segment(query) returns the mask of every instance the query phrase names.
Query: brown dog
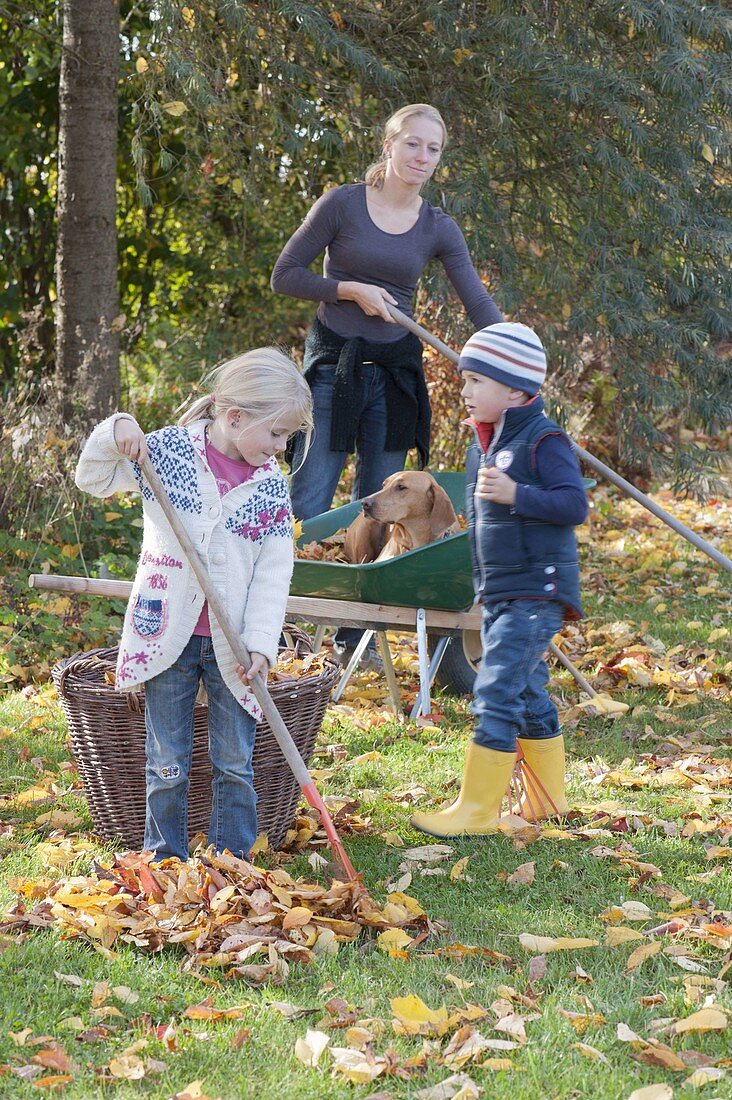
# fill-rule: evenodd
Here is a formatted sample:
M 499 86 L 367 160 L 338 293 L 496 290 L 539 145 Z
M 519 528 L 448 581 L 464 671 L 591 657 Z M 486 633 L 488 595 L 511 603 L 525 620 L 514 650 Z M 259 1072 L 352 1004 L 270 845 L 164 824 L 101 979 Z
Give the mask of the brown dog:
M 439 539 L 448 533 L 459 530 L 456 515 L 448 495 L 428 472 L 421 471 L 402 471 L 386 478 L 382 490 L 362 500 L 363 513 L 357 517 L 347 530 L 344 546 L 344 552 L 349 561 L 357 564 L 377 560 L 384 560 Z

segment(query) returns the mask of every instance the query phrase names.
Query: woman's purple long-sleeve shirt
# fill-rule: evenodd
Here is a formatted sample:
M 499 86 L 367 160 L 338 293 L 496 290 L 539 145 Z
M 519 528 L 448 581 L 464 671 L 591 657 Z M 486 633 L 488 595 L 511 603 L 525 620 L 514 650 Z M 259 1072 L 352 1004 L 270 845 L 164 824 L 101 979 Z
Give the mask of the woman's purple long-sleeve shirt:
M 365 184 L 349 184 L 326 192 L 313 206 L 302 224 L 289 240 L 278 259 L 272 274 L 271 285 L 275 292 L 320 303 L 317 312 L 322 323 L 346 339 L 357 336 L 376 342 L 391 343 L 403 337 L 403 329 L 380 318 L 367 316 L 355 302 L 337 300 L 338 282 L 355 281 L 382 287 L 396 298 L 399 309 L 411 317 L 416 284 L 431 259 L 438 258 L 476 329 L 502 321 L 503 316 L 481 281 L 471 261 L 463 234 L 454 220 L 442 210 L 423 200 L 416 224 L 404 234 L 385 233 L 375 225 L 368 212 Z M 308 266 L 324 251 L 323 277 L 311 272 Z

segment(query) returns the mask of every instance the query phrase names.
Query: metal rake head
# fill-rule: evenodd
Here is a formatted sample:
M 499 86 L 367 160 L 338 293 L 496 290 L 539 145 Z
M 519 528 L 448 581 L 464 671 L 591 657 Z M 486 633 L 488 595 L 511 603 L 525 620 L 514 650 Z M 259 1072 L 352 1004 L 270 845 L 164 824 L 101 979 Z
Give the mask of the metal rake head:
M 518 745 L 516 762 L 506 794 L 509 814 L 523 817 L 527 820 L 536 820 L 559 815 L 559 810 L 539 778 L 527 762 Z

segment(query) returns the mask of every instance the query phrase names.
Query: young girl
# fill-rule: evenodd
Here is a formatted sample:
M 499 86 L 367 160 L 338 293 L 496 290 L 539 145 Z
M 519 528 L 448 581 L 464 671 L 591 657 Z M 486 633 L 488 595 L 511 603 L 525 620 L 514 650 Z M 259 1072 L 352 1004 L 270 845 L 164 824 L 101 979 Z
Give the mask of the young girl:
M 130 414 L 114 414 L 95 428 L 84 448 L 75 474 L 78 487 L 102 498 L 120 491 L 139 491 L 143 498 L 144 523 L 143 544 L 119 648 L 116 687 L 124 691 L 145 683 L 147 805 L 144 846 L 159 858 L 188 856 L 187 802 L 192 749 L 194 704 L 201 679 L 207 691 L 209 750 L 213 768 L 212 809 L 207 843 L 245 858 L 256 837 L 257 824 L 252 762 L 256 723 L 262 712 L 247 684 L 275 662 L 294 560 L 292 513 L 287 484 L 276 460 L 292 433 L 303 430 L 308 441 L 312 430 L 312 403 L 309 388 L 293 362 L 274 348 L 259 348 L 225 362 L 209 375 L 211 393 L 195 401 L 176 425 L 162 428 L 146 437 Z M 248 674 L 238 665 L 217 621 L 209 615 L 201 587 L 137 464 L 148 456 L 189 533 L 252 658 Z

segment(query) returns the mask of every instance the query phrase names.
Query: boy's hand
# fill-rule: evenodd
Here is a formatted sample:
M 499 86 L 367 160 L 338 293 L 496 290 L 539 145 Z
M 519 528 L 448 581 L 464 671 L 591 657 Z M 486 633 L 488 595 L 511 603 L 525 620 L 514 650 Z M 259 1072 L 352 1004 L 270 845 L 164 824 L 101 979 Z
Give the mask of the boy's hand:
M 143 461 L 148 457 L 148 451 L 145 436 L 137 423 L 133 418 L 125 416 L 115 421 L 114 428 L 114 439 L 120 454 L 132 460 Z
M 478 472 L 475 495 L 479 499 L 511 506 L 515 503 L 517 484 L 506 474 L 494 467 L 481 467 Z
M 265 655 L 252 651 L 250 654 L 251 665 L 248 671 L 244 670 L 243 666 L 237 664 L 236 671 L 237 675 L 244 685 L 248 687 L 257 675 L 261 675 L 266 681 L 266 676 L 268 669 L 268 661 Z

